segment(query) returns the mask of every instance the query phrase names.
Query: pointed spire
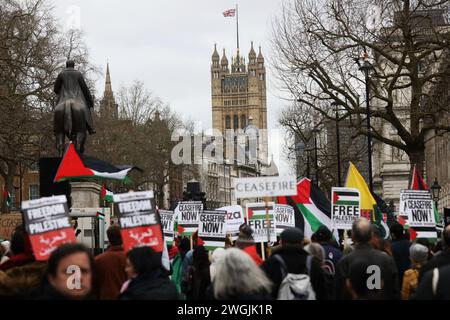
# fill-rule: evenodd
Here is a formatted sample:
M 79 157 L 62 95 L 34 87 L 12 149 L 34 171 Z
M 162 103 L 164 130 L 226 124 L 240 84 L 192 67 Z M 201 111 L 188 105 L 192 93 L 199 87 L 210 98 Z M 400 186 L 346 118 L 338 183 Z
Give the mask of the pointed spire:
M 107 66 L 105 82 L 105 93 L 104 91 L 105 96 L 111 94 L 112 96 L 112 88 L 110 74 L 109 66 L 109 62 L 107 62 Z
M 256 58 L 256 54 L 253 47 L 253 41 L 251 41 L 251 48 L 249 54 L 249 60 L 250 62 L 253 57 L 253 59 Z
M 219 55 L 217 51 L 217 47 L 215 42 L 214 47 L 214 51 L 212 55 L 212 60 L 219 60 Z
M 259 51 L 257 60 L 259 61 L 257 62 L 264 62 L 264 58 L 262 54 L 261 47 L 260 45 L 259 47 Z
M 221 61 L 221 65 L 228 65 L 228 60 L 225 53 L 225 49 L 223 49 L 223 55 Z

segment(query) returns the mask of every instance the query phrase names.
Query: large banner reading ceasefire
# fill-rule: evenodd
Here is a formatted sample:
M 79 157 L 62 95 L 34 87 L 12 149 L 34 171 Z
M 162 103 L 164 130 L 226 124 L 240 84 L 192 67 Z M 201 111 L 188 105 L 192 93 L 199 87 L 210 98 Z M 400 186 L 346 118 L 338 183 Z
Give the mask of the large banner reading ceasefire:
M 76 242 L 75 232 L 70 223 L 66 195 L 60 195 L 22 202 L 22 208 L 24 215 L 25 229 L 29 236 L 32 247 L 36 260 L 41 261 L 47 260 L 53 251 L 59 246 L 65 243 L 69 243 Z
M 199 214 L 198 237 L 202 239 L 207 250 L 213 250 L 219 247 L 225 247 L 226 229 L 226 219 L 227 211 L 221 211 L 215 210 L 213 211 L 203 211 Z
M 156 213 L 153 192 L 151 191 L 145 191 L 141 192 L 132 192 L 121 194 L 114 194 L 113 199 L 117 205 L 119 212 L 119 222 L 125 253 L 137 246 L 148 246 L 153 248 L 157 252 L 162 252 L 164 244 L 160 223 Z
M 164 238 L 166 242 L 167 245 L 172 245 L 172 244 L 174 240 L 174 213 L 173 211 L 165 210 L 159 210 L 160 217 L 161 219 L 161 223 L 163 230 L 164 234 Z
M 178 226 L 182 231 L 182 236 L 190 236 L 197 231 L 199 222 L 199 214 L 203 209 L 203 203 L 200 201 L 183 201 L 178 203 L 177 207 L 175 209 L 175 215 L 177 222 Z

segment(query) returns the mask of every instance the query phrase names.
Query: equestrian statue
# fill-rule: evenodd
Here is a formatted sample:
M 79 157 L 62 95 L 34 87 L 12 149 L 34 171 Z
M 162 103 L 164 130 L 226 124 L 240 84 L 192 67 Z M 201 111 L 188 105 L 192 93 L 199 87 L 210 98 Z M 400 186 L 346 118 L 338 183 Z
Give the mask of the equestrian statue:
M 54 91 L 57 95 L 57 99 L 54 117 L 54 131 L 56 138 L 56 147 L 61 157 L 65 149 L 65 136 L 74 144 L 77 151 L 82 154 L 84 153 L 84 147 L 88 131 L 90 135 L 95 134 L 91 114 L 91 110 L 94 106 L 94 102 L 89 89 L 81 72 L 75 70 L 75 62 L 69 59 L 66 63 L 66 68 L 59 73 L 54 86 Z

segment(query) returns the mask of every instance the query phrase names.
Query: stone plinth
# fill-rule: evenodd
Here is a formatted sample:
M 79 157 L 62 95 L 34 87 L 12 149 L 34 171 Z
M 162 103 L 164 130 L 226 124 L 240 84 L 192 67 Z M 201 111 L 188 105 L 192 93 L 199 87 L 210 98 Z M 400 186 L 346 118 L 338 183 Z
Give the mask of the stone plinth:
M 99 207 L 100 203 L 100 199 L 102 186 L 100 184 L 93 182 L 86 181 L 84 182 L 70 182 L 71 186 L 71 190 L 72 206 L 74 208 L 92 208 Z

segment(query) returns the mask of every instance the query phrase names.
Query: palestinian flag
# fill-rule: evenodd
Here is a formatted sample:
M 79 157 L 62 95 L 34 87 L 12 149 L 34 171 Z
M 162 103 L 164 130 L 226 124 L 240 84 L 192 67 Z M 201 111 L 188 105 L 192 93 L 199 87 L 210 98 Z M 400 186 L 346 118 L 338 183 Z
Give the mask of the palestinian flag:
M 84 179 L 88 178 L 99 179 L 109 179 L 120 180 L 125 182 L 129 181 L 127 174 L 136 167 L 128 166 L 124 168 L 120 168 L 98 159 L 91 157 L 78 154 L 73 144 L 71 142 L 65 153 L 58 168 L 54 181 L 57 182 L 74 179 Z
M 333 205 L 338 205 L 359 206 L 359 193 L 357 192 L 343 191 L 334 191 L 333 194 Z
M 315 184 L 311 183 L 311 179 L 303 178 L 297 185 L 297 196 L 288 196 L 278 197 L 278 203 L 293 206 L 295 213 L 295 226 L 304 231 L 304 236 L 307 238 L 311 238 L 312 234 L 318 230 L 320 226 L 325 226 L 332 231 L 336 241 L 340 240 L 337 230 L 333 230 L 331 216 L 331 204 L 322 191 Z
M 383 238 L 386 239 L 389 237 L 389 229 L 386 223 L 383 218 L 383 214 L 380 209 L 374 197 L 368 187 L 364 179 L 356 168 L 353 163 L 350 162 L 349 170 L 348 171 L 346 180 L 345 187 L 358 189 L 360 193 L 360 209 L 361 217 L 365 217 L 372 223 L 377 225 L 380 229 L 380 233 Z
M 105 186 L 103 183 L 102 187 L 101 198 L 102 201 L 110 202 L 108 203 L 113 203 L 113 192 L 109 191 Z
M 3 189 L 3 200 L 6 204 L 7 207 L 11 207 L 13 202 L 12 199 L 12 197 L 6 186 L 6 184 Z
M 437 239 L 437 234 L 436 227 L 423 227 L 417 228 L 419 227 L 412 228 L 408 226 L 408 216 L 398 216 L 398 222 L 404 226 L 404 228 L 409 230 L 410 236 L 410 240 L 413 240 L 417 238 L 428 238 Z M 410 188 L 412 190 L 428 190 L 428 188 L 416 166 L 414 166 L 413 170 L 411 183 Z M 440 221 L 440 217 L 434 202 L 433 200 L 433 206 L 436 224 Z
M 97 211 L 96 216 L 99 220 L 104 220 L 105 218 L 105 214 L 102 212 Z

